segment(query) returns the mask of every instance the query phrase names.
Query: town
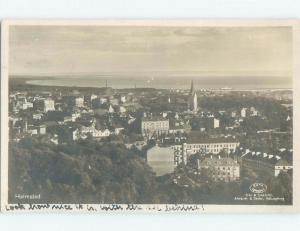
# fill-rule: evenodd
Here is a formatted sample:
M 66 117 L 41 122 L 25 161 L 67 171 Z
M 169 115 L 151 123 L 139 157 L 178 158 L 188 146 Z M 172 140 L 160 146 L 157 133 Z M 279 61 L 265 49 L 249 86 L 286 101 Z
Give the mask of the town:
M 158 177 L 168 174 L 172 174 L 172 183 L 181 187 L 194 187 L 206 182 L 239 182 L 245 179 L 256 179 L 276 177 L 283 173 L 291 173 L 293 166 L 293 125 L 292 90 L 248 90 L 218 89 L 212 90 L 196 89 L 192 80 L 189 88 L 185 90 L 167 89 L 134 88 L 130 89 L 115 89 L 107 86 L 100 88 L 49 87 L 12 84 L 9 96 L 9 127 L 10 143 L 18 143 L 29 137 L 36 137 L 46 143 L 54 145 L 70 144 L 84 140 L 93 140 L 100 143 L 122 144 L 129 150 L 135 149 L 140 152 L 142 156 Z

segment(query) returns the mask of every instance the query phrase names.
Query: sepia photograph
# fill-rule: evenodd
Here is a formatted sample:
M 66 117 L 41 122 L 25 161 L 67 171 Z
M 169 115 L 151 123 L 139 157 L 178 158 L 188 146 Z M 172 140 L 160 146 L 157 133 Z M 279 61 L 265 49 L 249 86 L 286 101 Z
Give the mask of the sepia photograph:
M 248 211 L 295 211 L 296 166 L 295 145 L 294 94 L 297 81 L 295 77 L 295 36 L 299 31 L 297 21 L 229 21 L 137 21 L 19 21 L 7 21 L 2 24 L 1 143 L 1 211 L 79 211 L 204 212 L 230 212 L 235 210 Z

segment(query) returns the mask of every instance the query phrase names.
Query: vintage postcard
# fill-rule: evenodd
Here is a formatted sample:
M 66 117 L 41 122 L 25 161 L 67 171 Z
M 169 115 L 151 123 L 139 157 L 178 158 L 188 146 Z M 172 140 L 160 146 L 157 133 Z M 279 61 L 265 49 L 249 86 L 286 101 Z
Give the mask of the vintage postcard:
M 162 20 L 42 21 L 11 20 L 2 22 L 1 88 L 1 212 L 58 212 L 111 212 L 132 213 L 137 212 L 176 213 L 224 213 L 237 212 L 260 213 L 299 212 L 299 141 L 299 103 L 300 95 L 299 76 L 300 58 L 299 21 L 293 20 L 169 20 Z

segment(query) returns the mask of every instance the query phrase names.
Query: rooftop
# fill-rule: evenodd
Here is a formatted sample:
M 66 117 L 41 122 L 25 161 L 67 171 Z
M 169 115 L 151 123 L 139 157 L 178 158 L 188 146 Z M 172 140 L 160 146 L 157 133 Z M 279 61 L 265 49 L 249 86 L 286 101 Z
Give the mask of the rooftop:
M 144 117 L 140 120 L 147 122 L 145 121 L 169 121 L 169 119 L 161 117 L 156 117 L 152 116 L 154 117 Z
M 191 133 L 190 136 L 187 137 L 187 143 L 192 144 L 216 143 L 239 143 L 238 140 L 235 139 L 231 137 L 226 138 L 224 137 L 213 138 L 209 137 L 203 137 L 203 135 L 196 133 Z
M 269 163 L 275 165 L 285 166 L 292 165 L 286 160 L 282 159 L 282 157 L 278 155 L 273 154 L 268 154 L 265 152 L 259 152 L 251 151 L 247 149 L 243 156 L 242 157 L 242 158 L 254 160 L 258 160 L 260 161 Z
M 218 158 L 214 157 L 212 158 L 206 157 L 205 159 L 200 162 L 200 166 L 208 166 L 206 165 L 213 166 L 238 166 L 240 165 L 233 160 L 233 159 L 228 157 L 224 158 Z

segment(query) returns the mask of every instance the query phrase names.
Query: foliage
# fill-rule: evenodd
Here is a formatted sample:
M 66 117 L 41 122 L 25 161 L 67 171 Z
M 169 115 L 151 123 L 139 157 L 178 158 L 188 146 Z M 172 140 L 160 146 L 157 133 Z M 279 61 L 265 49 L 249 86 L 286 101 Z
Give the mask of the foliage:
M 234 196 L 239 196 L 249 192 L 249 186 L 253 183 L 251 178 L 236 182 L 213 182 L 209 177 L 209 172 L 205 173 L 200 176 L 194 174 L 196 166 L 195 164 L 181 165 L 176 168 L 173 174 L 156 177 L 152 170 L 147 164 L 143 157 L 143 152 L 135 148 L 128 149 L 122 144 L 95 141 L 91 139 L 82 140 L 66 144 L 55 145 L 38 138 L 29 137 L 22 140 L 18 143 L 10 143 L 9 150 L 9 202 L 14 203 L 197 203 L 237 204 L 242 202 L 234 201 Z M 292 179 L 290 174 L 281 174 L 276 178 L 269 179 L 270 191 L 276 196 L 284 195 L 288 204 L 292 201 Z M 41 194 L 41 200 L 22 200 L 15 198 L 15 194 Z M 195 155 L 190 158 L 191 163 L 201 156 Z

